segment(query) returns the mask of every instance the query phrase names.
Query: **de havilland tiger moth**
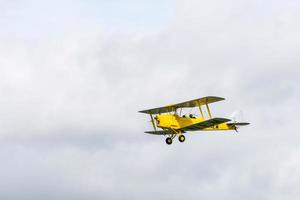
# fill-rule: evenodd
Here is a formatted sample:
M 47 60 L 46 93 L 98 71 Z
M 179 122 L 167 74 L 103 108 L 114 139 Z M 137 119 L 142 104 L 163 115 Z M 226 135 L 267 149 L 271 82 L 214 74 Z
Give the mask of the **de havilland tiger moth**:
M 200 98 L 176 104 L 174 104 L 156 108 L 139 111 L 141 113 L 150 114 L 152 124 L 155 131 L 146 131 L 145 133 L 156 135 L 162 135 L 167 136 L 166 140 L 165 140 L 168 145 L 172 144 L 173 139 L 177 136 L 180 142 L 185 142 L 185 136 L 183 135 L 190 131 L 231 131 L 233 130 L 237 132 L 237 129 L 241 126 L 245 126 L 251 124 L 246 122 L 237 122 L 226 118 L 216 117 L 212 117 L 209 105 L 216 102 L 221 101 L 226 99 L 221 97 L 211 96 Z M 186 108 L 191 108 L 198 107 L 199 111 L 199 116 L 193 115 L 195 114 L 182 115 L 182 110 Z M 203 115 L 206 109 L 208 116 Z

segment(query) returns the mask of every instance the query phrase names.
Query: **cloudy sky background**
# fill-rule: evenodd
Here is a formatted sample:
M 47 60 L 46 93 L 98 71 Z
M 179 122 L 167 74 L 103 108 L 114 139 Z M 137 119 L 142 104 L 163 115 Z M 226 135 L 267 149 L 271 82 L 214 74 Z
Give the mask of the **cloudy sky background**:
M 300 137 L 297 129 L 299 116 L 300 38 L 300 2 L 295 0 L 279 1 L 275 0 L 257 1 L 236 0 L 202 1 L 195 0 L 107 1 L 64 1 L 13 0 L 0 2 L 0 153 L 0 199 L 154 199 L 297 199 L 300 194 Z M 173 146 L 166 146 L 163 137 L 147 135 L 142 132 L 151 128 L 148 116 L 136 112 L 140 110 L 209 95 L 225 96 L 226 101 L 212 105 L 214 115 L 226 117 L 236 110 L 242 110 L 244 120 L 251 122 L 251 126 L 245 127 L 237 134 L 229 132 L 207 133 L 195 133 L 186 136 L 186 142 L 182 144 L 175 140 Z

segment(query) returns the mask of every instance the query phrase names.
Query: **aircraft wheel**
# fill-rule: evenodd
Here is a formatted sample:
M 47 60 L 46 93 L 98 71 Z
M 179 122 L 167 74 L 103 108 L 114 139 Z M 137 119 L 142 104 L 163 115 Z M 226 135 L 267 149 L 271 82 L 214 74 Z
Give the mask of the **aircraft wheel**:
M 167 139 L 166 137 L 166 143 L 169 145 L 173 144 L 172 143 L 172 138 L 168 137 Z
M 180 135 L 178 138 L 180 142 L 184 142 L 185 140 L 185 136 L 184 135 Z

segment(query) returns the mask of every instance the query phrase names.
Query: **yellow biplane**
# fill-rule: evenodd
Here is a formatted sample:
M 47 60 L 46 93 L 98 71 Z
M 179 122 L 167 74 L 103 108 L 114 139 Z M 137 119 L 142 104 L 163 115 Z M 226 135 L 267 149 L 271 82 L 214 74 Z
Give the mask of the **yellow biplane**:
M 200 98 L 180 103 L 157 108 L 139 111 L 139 112 L 149 114 L 151 118 L 152 126 L 153 124 L 154 131 L 146 131 L 145 133 L 157 135 L 163 135 L 167 136 L 166 141 L 168 145 L 172 144 L 173 139 L 177 136 L 180 142 L 184 142 L 185 138 L 184 134 L 188 131 L 222 131 L 233 130 L 237 131 L 237 129 L 241 126 L 249 125 L 249 123 L 232 121 L 226 118 L 222 118 L 214 117 L 213 119 L 209 106 L 209 104 L 220 101 L 225 100 L 224 98 L 212 96 L 208 96 L 206 97 Z M 200 117 L 193 114 L 183 115 L 182 114 L 183 109 L 189 108 L 191 109 L 198 106 Z M 207 115 L 209 116 L 204 116 L 205 113 L 202 107 L 206 107 Z M 160 128 L 160 130 L 157 129 Z

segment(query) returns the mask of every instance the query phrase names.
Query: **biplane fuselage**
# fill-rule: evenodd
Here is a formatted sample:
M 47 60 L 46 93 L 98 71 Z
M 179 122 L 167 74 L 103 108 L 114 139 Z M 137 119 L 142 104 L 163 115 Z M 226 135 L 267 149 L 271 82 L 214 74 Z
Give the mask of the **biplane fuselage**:
M 174 115 L 170 114 L 160 114 L 155 117 L 157 127 L 159 128 L 166 129 L 170 129 L 179 130 L 192 125 L 195 124 L 206 121 L 206 119 L 201 117 L 196 117 L 192 118 L 188 116 L 184 117 L 181 117 L 175 114 Z M 226 123 L 223 123 L 202 129 L 202 131 L 214 131 L 221 130 L 234 130 L 233 126 L 230 126 Z

